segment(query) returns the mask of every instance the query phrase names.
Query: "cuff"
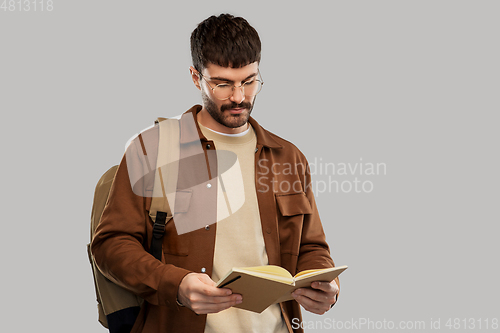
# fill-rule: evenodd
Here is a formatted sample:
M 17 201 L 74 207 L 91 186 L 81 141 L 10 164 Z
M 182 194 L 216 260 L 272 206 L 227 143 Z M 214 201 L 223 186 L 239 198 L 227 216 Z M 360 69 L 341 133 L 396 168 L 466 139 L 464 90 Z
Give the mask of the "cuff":
M 164 271 L 163 277 L 160 283 L 159 290 L 159 304 L 163 304 L 173 309 L 178 307 L 177 297 L 178 291 L 179 286 L 182 280 L 187 274 L 191 273 L 191 271 L 181 268 L 175 266 L 170 264 L 166 264 L 169 268 Z

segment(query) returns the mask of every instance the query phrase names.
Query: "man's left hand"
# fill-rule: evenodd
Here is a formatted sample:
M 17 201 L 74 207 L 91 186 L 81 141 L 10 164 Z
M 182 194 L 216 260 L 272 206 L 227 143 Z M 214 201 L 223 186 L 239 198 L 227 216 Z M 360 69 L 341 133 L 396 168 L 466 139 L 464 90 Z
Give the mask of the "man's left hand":
M 314 282 L 310 285 L 313 289 L 304 288 L 300 288 L 294 291 L 292 295 L 295 299 L 304 309 L 313 313 L 321 315 L 327 312 L 336 301 L 336 296 L 339 291 L 339 289 L 335 281 L 329 282 Z

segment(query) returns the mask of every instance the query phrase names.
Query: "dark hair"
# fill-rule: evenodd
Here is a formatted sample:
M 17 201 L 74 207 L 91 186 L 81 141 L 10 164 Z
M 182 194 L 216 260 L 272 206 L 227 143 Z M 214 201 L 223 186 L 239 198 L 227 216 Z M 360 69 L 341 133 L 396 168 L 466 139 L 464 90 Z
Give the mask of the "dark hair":
M 193 64 L 196 70 L 200 71 L 210 63 L 225 67 L 240 68 L 256 61 L 260 62 L 261 44 L 259 36 L 256 30 L 242 17 L 235 17 L 229 14 L 222 14 L 217 17 L 212 16 L 199 23 L 197 27 L 191 34 L 191 52 Z

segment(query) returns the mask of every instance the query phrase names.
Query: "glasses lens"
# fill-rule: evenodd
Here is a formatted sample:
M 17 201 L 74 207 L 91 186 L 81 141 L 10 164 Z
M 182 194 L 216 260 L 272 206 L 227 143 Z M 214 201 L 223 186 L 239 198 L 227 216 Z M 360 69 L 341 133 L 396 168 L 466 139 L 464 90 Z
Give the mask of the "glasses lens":
M 220 84 L 216 86 L 213 91 L 215 97 L 222 100 L 230 98 L 233 92 L 233 85 L 225 84 Z
M 246 82 L 243 86 L 244 87 L 244 91 L 246 96 L 253 96 L 257 95 L 260 91 L 262 87 L 261 81 L 257 80 L 253 80 L 253 81 Z
M 213 91 L 216 98 L 223 100 L 230 98 L 233 94 L 234 89 L 238 89 L 232 85 L 226 84 L 220 84 L 215 87 Z M 242 87 L 241 87 L 245 96 L 254 96 L 258 94 L 262 88 L 262 83 L 258 80 L 252 80 L 254 81 L 245 82 Z

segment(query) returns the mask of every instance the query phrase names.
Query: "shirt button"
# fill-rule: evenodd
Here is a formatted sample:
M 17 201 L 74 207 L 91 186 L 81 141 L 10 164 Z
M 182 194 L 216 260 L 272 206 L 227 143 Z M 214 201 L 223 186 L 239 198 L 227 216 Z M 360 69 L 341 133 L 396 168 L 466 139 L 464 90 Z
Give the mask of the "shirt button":
M 212 185 L 209 183 L 205 186 L 208 188 L 211 188 Z
M 202 269 L 201 267 L 201 272 L 204 273 L 206 272 L 206 268 L 204 266 Z
M 205 227 L 206 230 L 209 230 L 210 228 L 209 224 L 208 226 L 207 224 Z
M 210 149 L 211 147 L 210 143 L 209 145 L 208 143 L 206 146 L 207 149 Z

